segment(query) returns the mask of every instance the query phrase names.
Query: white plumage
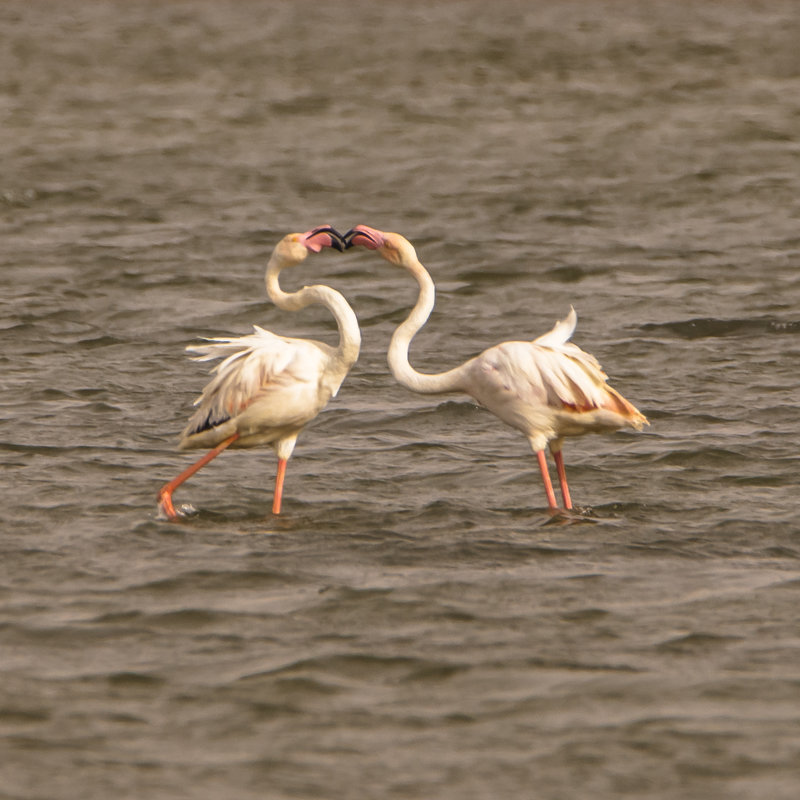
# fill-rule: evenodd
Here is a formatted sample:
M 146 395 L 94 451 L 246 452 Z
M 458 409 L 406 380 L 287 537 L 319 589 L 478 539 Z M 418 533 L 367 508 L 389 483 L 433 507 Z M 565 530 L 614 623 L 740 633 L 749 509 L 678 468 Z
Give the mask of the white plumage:
M 192 360 L 205 361 L 223 358 L 212 370 L 214 376 L 195 403 L 198 407 L 183 432 L 179 447 L 183 449 L 215 445 L 220 436 L 219 426 L 235 419 L 239 436 L 233 447 L 244 447 L 271 443 L 280 438 L 285 429 L 303 426 L 313 419 L 338 390 L 342 380 L 327 380 L 336 351 L 324 343 L 278 336 L 255 325 L 254 333 L 243 337 L 207 339 L 207 344 L 189 346 L 186 350 L 198 354 Z M 266 427 L 263 420 L 270 420 Z

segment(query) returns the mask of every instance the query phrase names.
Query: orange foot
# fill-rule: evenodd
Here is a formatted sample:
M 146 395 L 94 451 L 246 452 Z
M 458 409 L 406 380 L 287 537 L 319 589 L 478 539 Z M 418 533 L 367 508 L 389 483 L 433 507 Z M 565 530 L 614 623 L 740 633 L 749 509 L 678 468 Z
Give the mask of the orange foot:
M 158 504 L 161 511 L 166 518 L 171 521 L 178 519 L 181 515 L 174 507 L 172 500 L 172 493 L 165 488 L 160 491 L 158 498 Z

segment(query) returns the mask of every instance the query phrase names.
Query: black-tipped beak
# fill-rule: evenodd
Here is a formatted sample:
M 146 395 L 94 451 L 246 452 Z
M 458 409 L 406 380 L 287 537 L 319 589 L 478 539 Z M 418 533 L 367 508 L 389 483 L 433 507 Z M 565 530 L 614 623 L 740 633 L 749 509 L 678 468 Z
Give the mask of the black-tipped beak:
M 370 249 L 375 249 L 379 246 L 379 242 L 369 233 L 356 227 L 349 229 L 344 235 L 345 248 L 348 249 L 360 245 L 370 247 Z M 359 237 L 368 240 L 365 242 L 360 242 L 355 240 Z
M 355 246 L 352 239 L 357 232 L 354 228 L 349 229 L 344 235 L 345 248 L 347 249 L 351 248 Z
M 330 242 L 330 246 L 342 253 L 346 249 L 346 243 L 344 237 L 336 229 L 331 226 L 321 226 L 316 228 L 310 233 L 308 238 L 312 238 L 321 234 L 326 234 L 328 237 Z

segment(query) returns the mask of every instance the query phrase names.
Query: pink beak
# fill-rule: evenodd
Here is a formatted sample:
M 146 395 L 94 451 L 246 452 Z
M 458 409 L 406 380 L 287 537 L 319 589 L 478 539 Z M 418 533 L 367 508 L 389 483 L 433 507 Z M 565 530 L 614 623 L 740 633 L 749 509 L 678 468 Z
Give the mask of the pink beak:
M 308 231 L 302 235 L 302 241 L 308 250 L 315 253 L 319 252 L 325 247 L 331 247 L 341 252 L 345 249 L 345 241 L 340 233 L 330 226 L 319 226 Z
M 371 250 L 375 250 L 381 247 L 385 241 L 385 236 L 381 231 L 364 225 L 357 225 L 348 231 L 344 236 L 345 243 L 347 248 L 355 246 L 363 246 Z

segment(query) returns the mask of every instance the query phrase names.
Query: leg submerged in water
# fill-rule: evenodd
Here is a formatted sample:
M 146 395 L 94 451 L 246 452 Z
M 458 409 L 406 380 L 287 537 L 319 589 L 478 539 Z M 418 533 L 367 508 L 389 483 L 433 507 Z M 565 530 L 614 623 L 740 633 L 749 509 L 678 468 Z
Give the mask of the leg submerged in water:
M 539 464 L 548 504 L 550 510 L 554 511 L 558 510 L 556 499 L 549 473 L 546 457 L 544 450 L 539 450 L 536 453 Z
M 238 438 L 240 434 L 236 433 L 211 450 L 171 481 L 162 487 L 158 495 L 158 505 L 164 515 L 170 520 L 180 518 L 180 514 L 174 507 L 172 500 L 172 493 L 184 482 L 212 460 L 230 445 Z
M 570 494 L 567 482 L 566 473 L 561 449 L 553 450 L 553 454 L 557 470 L 560 487 L 565 510 L 570 510 L 573 508 Z

